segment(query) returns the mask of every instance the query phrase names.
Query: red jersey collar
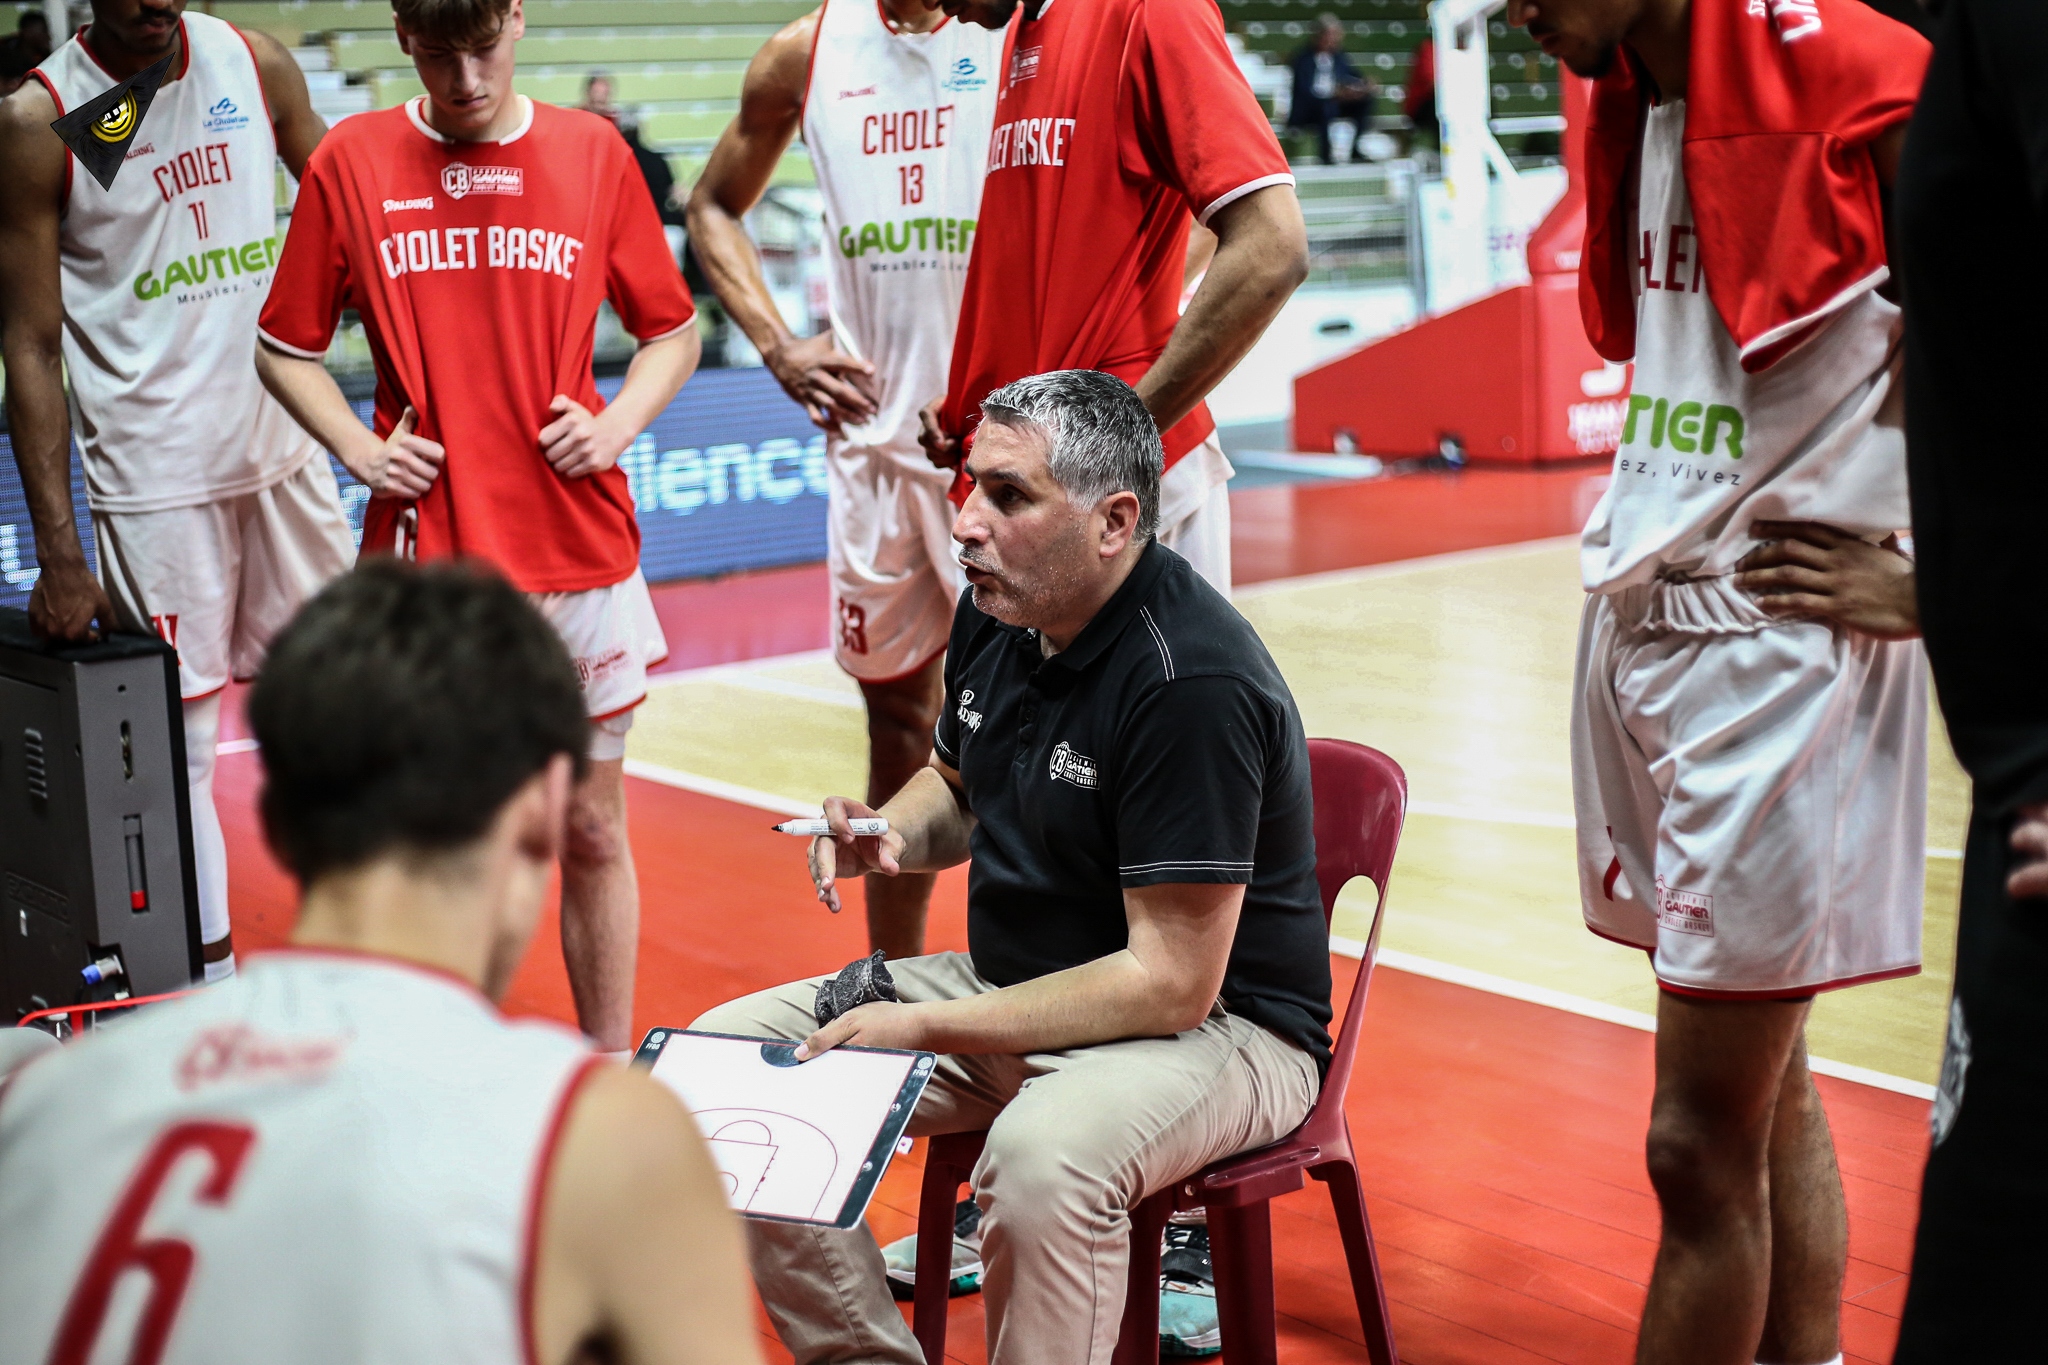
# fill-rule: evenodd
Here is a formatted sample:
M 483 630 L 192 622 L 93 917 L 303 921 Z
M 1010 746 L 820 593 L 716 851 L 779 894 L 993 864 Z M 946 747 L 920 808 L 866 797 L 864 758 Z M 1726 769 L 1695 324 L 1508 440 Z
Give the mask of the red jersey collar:
M 426 95 L 417 95 L 406 101 L 404 108 L 408 120 L 417 131 L 436 143 L 451 147 L 457 145 L 457 140 L 446 136 L 434 129 L 424 118 Z M 470 144 L 478 146 L 505 146 L 517 141 L 531 129 L 534 119 L 535 101 L 514 91 L 514 97 L 524 101 L 524 114 L 519 124 L 511 133 L 501 139 Z

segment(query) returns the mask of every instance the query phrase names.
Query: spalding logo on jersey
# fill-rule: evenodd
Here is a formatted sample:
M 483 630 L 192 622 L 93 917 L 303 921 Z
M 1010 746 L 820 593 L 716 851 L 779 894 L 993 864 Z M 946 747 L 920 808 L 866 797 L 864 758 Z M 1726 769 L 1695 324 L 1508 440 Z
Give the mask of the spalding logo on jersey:
M 458 161 L 445 166 L 441 176 L 442 189 L 453 199 L 460 199 L 470 194 L 490 194 L 523 196 L 523 167 L 474 166 Z

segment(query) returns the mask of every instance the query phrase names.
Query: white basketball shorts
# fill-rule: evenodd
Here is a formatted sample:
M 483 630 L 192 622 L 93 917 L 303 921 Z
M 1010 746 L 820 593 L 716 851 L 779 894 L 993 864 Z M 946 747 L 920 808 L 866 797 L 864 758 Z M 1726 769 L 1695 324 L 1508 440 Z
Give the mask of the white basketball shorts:
M 1231 521 L 1227 482 L 1235 472 L 1213 432 L 1165 473 L 1161 481 L 1158 541 L 1188 560 L 1192 568 L 1228 599 L 1232 594 Z
M 530 600 L 561 636 L 575 664 L 587 712 L 594 725 L 590 758 L 602 761 L 623 758 L 632 712 L 646 697 L 648 668 L 668 657 L 668 645 L 643 575 L 637 567 L 628 579 L 607 587 L 575 592 L 529 594 Z
M 146 512 L 93 512 L 99 579 L 112 598 L 122 629 L 156 633 L 177 649 L 183 698 L 194 700 L 256 675 L 272 637 L 330 579 L 351 567 L 357 551 L 327 456 L 317 452 L 300 467 L 265 489 L 204 504 Z
M 895 453 L 833 440 L 828 446 L 828 567 L 831 580 L 835 659 L 844 671 L 863 682 L 887 682 L 915 673 L 944 651 L 964 581 L 951 531 L 955 510 L 946 496 L 954 474 L 930 465 L 919 448 Z
M 1583 610 L 1576 671 L 1572 753 L 1580 880 L 1586 924 L 1596 934 L 1650 951 L 1660 984 L 1677 993 L 1724 998 L 1781 999 L 1919 971 L 1924 892 L 1927 681 L 1919 642 L 1884 642 L 1818 622 L 1776 623 L 1742 633 L 1705 634 L 1631 626 L 1620 617 L 1613 598 L 1595 594 Z

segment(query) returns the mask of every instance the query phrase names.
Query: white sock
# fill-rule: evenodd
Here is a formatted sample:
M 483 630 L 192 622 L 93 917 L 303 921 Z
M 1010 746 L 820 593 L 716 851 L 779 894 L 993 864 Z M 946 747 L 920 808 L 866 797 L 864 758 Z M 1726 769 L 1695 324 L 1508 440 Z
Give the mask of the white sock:
M 205 984 L 212 985 L 232 978 L 236 972 L 235 955 L 231 952 L 221 960 L 205 962 L 204 979 Z
M 227 888 L 227 863 L 224 836 L 212 793 L 221 700 L 221 693 L 184 703 L 184 718 L 195 866 L 202 942 L 212 944 L 230 934 Z M 209 964 L 208 981 L 214 981 L 213 964 Z

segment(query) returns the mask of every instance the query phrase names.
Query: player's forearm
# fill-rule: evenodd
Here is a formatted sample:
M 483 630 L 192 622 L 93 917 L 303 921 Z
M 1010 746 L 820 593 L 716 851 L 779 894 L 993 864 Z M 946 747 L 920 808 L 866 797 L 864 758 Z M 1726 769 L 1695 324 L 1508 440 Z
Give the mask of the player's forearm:
M 879 812 L 905 840 L 898 862 L 903 873 L 935 872 L 967 861 L 975 819 L 952 784 L 934 767 L 919 770 Z
M 738 216 L 706 194 L 692 196 L 686 216 L 690 243 L 710 285 L 731 319 L 763 355 L 794 338 L 768 291 L 757 251 Z
M 1219 240 L 1205 277 L 1159 359 L 1135 386 L 1162 433 L 1187 415 L 1243 358 L 1307 274 L 1308 257 L 1306 236 L 1299 206 L 1290 187 L 1279 185 L 1259 190 L 1217 212 L 1209 224 Z
M 372 459 L 381 443 L 358 417 L 335 380 L 320 361 L 286 354 L 259 343 L 256 349 L 256 366 L 264 386 L 300 425 L 354 473 Z
M 602 414 L 623 439 L 622 444 L 630 444 L 670 403 L 696 368 L 701 354 L 701 339 L 693 321 L 675 334 L 641 345 L 632 359 L 620 390 Z
M 11 442 L 27 502 L 38 560 L 45 568 L 59 563 L 84 565 L 84 551 L 77 533 L 72 495 L 69 419 L 64 394 L 61 361 L 56 343 L 39 344 L 17 337 L 11 328 L 4 349 L 6 381 L 5 403 Z

